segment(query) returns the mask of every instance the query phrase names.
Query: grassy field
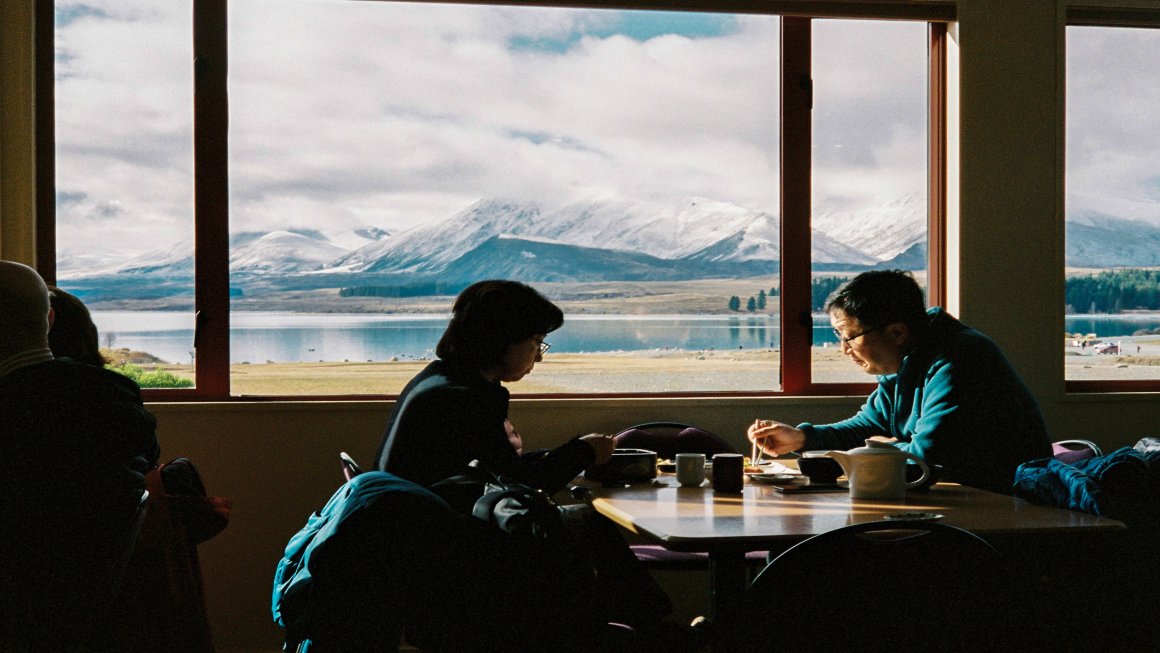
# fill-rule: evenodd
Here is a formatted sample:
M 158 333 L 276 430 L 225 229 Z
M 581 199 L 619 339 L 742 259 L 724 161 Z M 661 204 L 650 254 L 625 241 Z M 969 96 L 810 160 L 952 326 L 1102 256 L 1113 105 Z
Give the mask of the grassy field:
M 728 391 L 767 392 L 778 389 L 779 351 L 767 350 L 734 351 L 665 351 L 612 354 L 549 354 L 527 378 L 509 387 L 515 393 L 608 393 Z M 234 395 L 283 396 L 362 394 L 395 394 L 428 362 L 424 361 L 392 362 L 335 362 L 236 364 L 231 366 L 231 387 Z M 1160 338 L 1141 339 L 1141 355 L 1097 355 L 1072 352 L 1064 357 L 1068 380 L 1125 380 L 1160 379 Z M 813 349 L 813 379 L 823 382 L 874 382 L 844 357 L 835 347 Z M 147 362 L 142 367 L 163 369 L 191 379 L 194 371 L 190 366 Z M 1134 351 L 1135 344 L 1124 339 L 1125 351 Z

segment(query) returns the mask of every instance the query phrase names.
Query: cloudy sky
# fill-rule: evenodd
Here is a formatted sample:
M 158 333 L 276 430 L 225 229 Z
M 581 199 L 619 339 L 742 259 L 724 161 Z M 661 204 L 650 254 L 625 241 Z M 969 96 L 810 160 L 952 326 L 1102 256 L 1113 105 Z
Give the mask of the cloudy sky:
M 707 197 L 777 214 L 778 20 L 768 17 L 313 0 L 231 0 L 230 13 L 231 226 L 234 231 L 300 228 L 350 229 L 369 224 L 397 231 L 446 217 L 483 197 L 535 201 L 550 207 L 588 199 Z M 192 236 L 190 0 L 58 0 L 56 36 L 59 244 L 70 253 L 115 246 L 125 257 L 169 246 Z M 922 24 L 818 20 L 815 27 L 814 201 L 847 211 L 925 192 L 925 28 Z M 1099 178 L 1091 187 L 1129 197 L 1160 199 L 1156 114 L 1121 103 L 1126 118 L 1087 144 L 1068 174 L 1074 180 Z M 1107 57 L 1124 56 L 1098 32 L 1083 49 L 1096 71 Z M 1160 83 L 1127 85 L 1145 105 L 1157 106 Z M 1150 34 L 1137 48 L 1150 48 L 1150 61 L 1160 60 L 1159 39 Z M 1136 145 L 1130 150 L 1109 147 L 1122 139 Z M 1098 117 L 1090 129 L 1102 129 L 1109 120 Z

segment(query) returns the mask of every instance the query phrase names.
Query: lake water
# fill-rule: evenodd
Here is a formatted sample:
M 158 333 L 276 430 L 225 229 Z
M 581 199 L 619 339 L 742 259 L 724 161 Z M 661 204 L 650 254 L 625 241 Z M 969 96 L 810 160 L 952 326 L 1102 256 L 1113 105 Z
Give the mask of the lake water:
M 434 357 L 434 348 L 447 323 L 447 316 L 424 316 L 364 314 L 309 314 L 278 312 L 236 312 L 231 315 L 231 362 L 383 361 Z M 655 316 L 569 316 L 564 326 L 548 338 L 554 352 L 585 353 L 671 349 L 692 350 L 757 349 L 778 347 L 781 331 L 775 315 Z M 161 311 L 93 311 L 104 346 L 112 336 L 114 347 L 144 351 L 170 362 L 190 362 L 193 348 L 193 313 Z M 1096 333 L 1103 337 L 1127 336 L 1139 329 L 1160 327 L 1160 315 L 1134 316 L 1070 316 L 1064 328 L 1070 333 Z M 814 343 L 836 343 L 826 317 L 815 316 Z

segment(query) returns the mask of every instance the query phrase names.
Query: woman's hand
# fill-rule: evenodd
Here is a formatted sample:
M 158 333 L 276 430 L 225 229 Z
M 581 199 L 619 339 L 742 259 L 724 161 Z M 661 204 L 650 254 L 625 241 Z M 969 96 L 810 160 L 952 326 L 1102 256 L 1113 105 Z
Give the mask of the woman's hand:
M 595 455 L 595 464 L 601 464 L 606 463 L 610 459 L 615 448 L 615 441 L 611 435 L 596 434 L 592 433 L 581 437 L 580 439 L 588 444 L 593 448 Z
M 805 445 L 805 435 L 803 431 L 783 423 L 771 420 L 757 420 L 748 428 L 747 435 L 749 441 L 755 443 L 765 452 L 776 456 L 800 449 Z

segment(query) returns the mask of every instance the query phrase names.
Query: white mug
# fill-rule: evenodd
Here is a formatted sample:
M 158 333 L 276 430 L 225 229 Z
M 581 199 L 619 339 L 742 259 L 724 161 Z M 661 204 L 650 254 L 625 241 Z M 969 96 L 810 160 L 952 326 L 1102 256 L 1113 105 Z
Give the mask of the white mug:
M 676 478 L 680 485 L 688 487 L 696 487 L 702 484 L 705 478 L 705 473 L 706 455 L 697 453 L 678 453 L 675 460 L 676 466 Z

